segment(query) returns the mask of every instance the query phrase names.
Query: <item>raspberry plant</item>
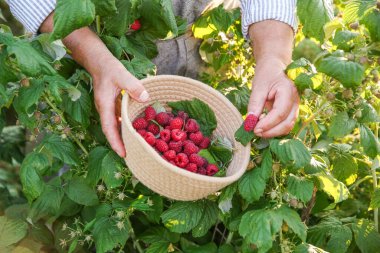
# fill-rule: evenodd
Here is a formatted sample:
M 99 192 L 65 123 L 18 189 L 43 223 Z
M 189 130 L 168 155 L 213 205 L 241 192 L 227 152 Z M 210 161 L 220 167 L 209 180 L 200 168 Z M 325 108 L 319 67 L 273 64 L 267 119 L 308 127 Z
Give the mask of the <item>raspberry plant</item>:
M 3 133 L 0 137 L 1 176 L 0 180 L 1 200 L 0 229 L 8 231 L 0 236 L 0 252 L 6 252 L 33 247 L 38 252 L 91 252 L 95 247 L 97 252 L 244 252 L 377 252 L 380 245 L 379 224 L 380 191 L 378 186 L 380 99 L 379 81 L 380 45 L 380 16 L 379 3 L 373 0 L 363 1 L 335 1 L 334 10 L 328 10 L 321 0 L 297 0 L 297 10 L 300 26 L 296 39 L 293 61 L 286 70 L 288 75 L 295 83 L 301 95 L 300 117 L 292 133 L 285 137 L 268 140 L 259 139 L 251 134 L 236 135 L 243 142 L 253 141 L 250 166 L 240 180 L 206 199 L 193 202 L 175 202 L 161 197 L 140 184 L 130 173 L 122 160 L 109 147 L 101 130 L 98 115 L 94 107 L 91 75 L 65 56 L 66 50 L 56 40 L 83 26 L 92 26 L 110 50 L 132 74 L 140 78 L 154 73 L 155 66 L 150 60 L 157 55 L 156 40 L 174 38 L 184 33 L 187 24 L 181 19 L 174 17 L 170 0 L 80 0 L 58 0 L 53 33 L 32 38 L 28 36 L 15 37 L 7 26 L 0 25 L 0 125 Z M 227 96 L 244 116 L 246 110 L 255 64 L 249 42 L 243 38 L 240 28 L 240 11 L 236 10 L 228 12 L 219 7 L 203 15 L 192 27 L 194 36 L 201 40 L 200 54 L 208 66 L 201 79 Z M 24 159 L 20 147 L 23 141 L 16 137 L 23 128 L 28 129 L 28 141 L 34 142 L 39 133 L 44 133 L 44 137 Z M 5 114 L 17 114 L 18 127 L 5 127 Z M 130 28 L 137 18 L 142 26 L 138 29 Z

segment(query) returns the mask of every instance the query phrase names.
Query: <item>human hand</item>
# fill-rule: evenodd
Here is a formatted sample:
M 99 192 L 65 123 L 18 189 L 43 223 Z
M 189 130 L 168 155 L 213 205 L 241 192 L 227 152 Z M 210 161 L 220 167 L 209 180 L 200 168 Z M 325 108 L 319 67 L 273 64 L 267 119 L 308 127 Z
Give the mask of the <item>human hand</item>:
M 255 76 L 252 82 L 252 92 L 248 107 L 248 112 L 260 118 L 253 132 L 259 137 L 268 138 L 285 135 L 289 133 L 292 129 L 298 116 L 299 102 L 299 98 L 297 90 L 292 81 L 288 78 L 284 72 L 284 65 L 276 59 L 272 58 L 269 58 L 257 65 Z M 268 115 L 262 114 L 264 108 L 268 110 Z

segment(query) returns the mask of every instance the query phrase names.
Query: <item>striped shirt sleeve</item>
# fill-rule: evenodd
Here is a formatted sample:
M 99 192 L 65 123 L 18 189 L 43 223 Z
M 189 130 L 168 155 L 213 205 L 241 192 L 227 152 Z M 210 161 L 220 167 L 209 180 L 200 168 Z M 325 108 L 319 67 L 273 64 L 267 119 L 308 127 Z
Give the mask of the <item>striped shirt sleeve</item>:
M 7 2 L 13 15 L 22 23 L 27 31 L 37 35 L 39 29 L 41 25 L 44 21 L 55 8 L 56 4 L 56 0 L 7 0 Z
M 296 32 L 298 27 L 296 15 L 296 0 L 241 0 L 242 20 L 242 31 L 245 37 L 248 37 L 248 29 L 251 24 L 266 20 L 275 20 L 280 21 L 287 24 L 293 28 L 294 32 Z

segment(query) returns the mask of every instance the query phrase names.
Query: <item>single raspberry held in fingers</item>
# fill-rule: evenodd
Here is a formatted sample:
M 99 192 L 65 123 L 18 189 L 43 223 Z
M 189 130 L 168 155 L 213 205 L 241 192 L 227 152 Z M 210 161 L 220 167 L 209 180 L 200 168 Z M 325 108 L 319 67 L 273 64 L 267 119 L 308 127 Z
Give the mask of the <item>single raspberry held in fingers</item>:
M 189 156 L 189 160 L 190 162 L 195 164 L 199 167 L 200 167 L 204 166 L 205 162 L 203 157 L 202 157 L 197 154 L 194 153 Z
M 173 131 L 173 129 L 182 129 L 183 123 L 184 123 L 183 119 L 182 119 L 178 117 L 173 118 L 175 119 L 170 120 L 169 125 L 170 123 L 170 127 Z
M 207 149 L 209 147 L 210 143 L 210 139 L 208 137 L 204 137 L 200 144 L 198 145 L 200 149 Z
M 130 26 L 131 29 L 135 31 L 139 30 L 141 28 L 141 24 L 139 20 L 137 18 Z
M 142 136 L 143 138 L 147 132 L 145 129 L 141 129 L 136 131 Z
M 189 139 L 195 143 L 197 145 L 199 145 L 202 141 L 204 137 L 202 133 L 202 132 L 199 131 L 194 133 L 189 134 Z
M 180 141 L 176 142 L 174 141 L 170 141 L 168 145 L 170 149 L 175 151 L 176 153 L 180 153 L 182 151 L 183 143 Z
M 179 155 L 178 153 L 175 159 L 175 163 L 178 167 L 183 168 L 185 168 L 189 162 L 188 157 L 187 155 L 183 153 L 179 153 Z
M 146 130 L 149 132 L 153 133 L 154 135 L 158 135 L 160 133 L 160 129 L 159 126 L 154 123 L 149 123 L 149 124 Z
M 184 145 L 184 149 L 183 151 L 186 155 L 190 156 L 192 154 L 197 153 L 199 152 L 199 148 L 193 143 L 186 143 L 188 144 Z
M 133 128 L 137 130 L 146 129 L 148 125 L 148 123 L 145 119 L 145 118 L 140 117 L 140 118 L 135 119 L 132 124 Z
M 178 111 L 177 116 L 183 119 L 184 121 L 185 123 L 187 119 L 188 120 L 189 117 L 187 113 L 183 111 Z
M 164 141 L 160 139 L 157 139 L 156 142 L 155 146 L 158 151 L 163 153 L 169 150 L 169 148 L 168 144 Z
M 165 152 L 164 152 L 163 156 L 169 161 L 174 160 L 176 157 L 176 152 L 173 150 L 169 150 Z
M 253 131 L 259 119 L 258 117 L 252 114 L 249 114 L 246 118 L 244 122 L 244 130 L 248 132 L 251 131 Z
M 156 143 L 156 139 L 154 135 L 150 132 L 147 132 L 144 136 L 145 141 L 152 146 L 154 146 Z
M 186 131 L 191 133 L 199 131 L 199 125 L 194 119 L 190 119 L 186 122 L 185 129 Z
M 175 141 L 185 141 L 187 139 L 187 135 L 186 132 L 183 131 L 179 129 L 173 129 L 171 132 L 171 139 Z
M 197 165 L 193 163 L 189 163 L 186 167 L 185 169 L 188 171 L 195 173 L 196 173 L 198 169 L 197 170 Z
M 145 114 L 145 119 L 148 121 L 153 120 L 155 119 L 156 113 L 155 109 L 151 106 L 150 106 L 146 107 L 146 108 L 144 112 Z
M 167 125 L 168 125 L 170 119 L 169 115 L 165 112 L 161 112 L 157 114 L 155 118 L 155 121 L 159 124 L 164 127 Z
M 218 172 L 219 170 L 219 168 L 214 164 L 209 164 L 206 169 L 207 173 L 208 176 L 212 176 Z
M 165 129 L 161 131 L 160 134 L 160 138 L 166 142 L 169 143 L 169 142 L 171 138 L 171 131 L 167 129 Z

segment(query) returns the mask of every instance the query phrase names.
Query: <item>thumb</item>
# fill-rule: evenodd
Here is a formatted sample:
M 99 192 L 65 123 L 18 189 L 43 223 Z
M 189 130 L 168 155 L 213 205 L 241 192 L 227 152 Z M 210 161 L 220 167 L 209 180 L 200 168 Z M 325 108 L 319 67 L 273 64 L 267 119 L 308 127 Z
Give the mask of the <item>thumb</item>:
M 129 72 L 119 85 L 119 87 L 127 91 L 128 94 L 134 99 L 139 102 L 145 102 L 149 101 L 149 94 L 146 90 L 141 81 L 139 80 L 131 74 Z
M 267 98 L 268 95 L 266 90 L 264 89 L 257 88 L 253 88 L 250 98 L 248 106 L 248 114 L 252 114 L 258 117 L 259 118 L 264 108 Z

